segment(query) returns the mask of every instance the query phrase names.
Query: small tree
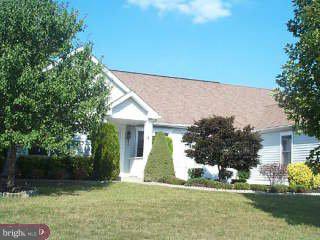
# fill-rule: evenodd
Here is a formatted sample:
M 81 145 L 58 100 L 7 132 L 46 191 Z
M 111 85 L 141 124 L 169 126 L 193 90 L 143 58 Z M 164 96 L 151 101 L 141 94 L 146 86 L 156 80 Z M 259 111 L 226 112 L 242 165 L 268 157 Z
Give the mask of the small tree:
M 278 183 L 283 183 L 284 180 L 287 176 L 287 170 L 286 166 L 280 165 L 282 164 L 278 164 L 274 163 L 276 164 L 266 164 L 261 166 L 259 170 L 261 174 L 262 175 L 268 178 L 270 185 L 271 186 Z
M 78 50 L 77 33 L 83 31 L 83 21 L 79 19 L 76 11 L 68 11 L 68 7 L 58 2 L 50 0 L 25 0 L 21 1 L 0 1 L 0 136 L 0 148 L 8 148 L 8 177 L 7 186 L 10 191 L 14 186 L 16 152 L 17 146 L 29 147 L 36 145 L 50 151 L 66 152 L 73 136 L 77 132 L 86 133 L 93 127 L 104 119 L 107 109 L 108 87 L 105 82 L 102 72 L 102 66 L 92 62 L 92 48 L 90 44 L 83 44 L 82 52 Z
M 102 180 L 111 179 L 115 179 L 119 176 L 120 168 L 120 148 L 119 143 L 118 132 L 115 126 L 110 123 L 105 123 L 100 126 L 97 130 L 93 132 L 91 137 L 92 141 L 92 149 L 94 161 L 94 174 L 96 179 Z
M 166 178 L 173 177 L 175 176 L 172 155 L 168 142 L 167 138 L 164 133 L 160 132 L 156 134 L 152 148 L 152 149 L 148 157 L 147 163 L 144 172 L 144 180 L 147 181 L 156 181 L 154 182 L 161 181 L 159 180 Z
M 255 166 L 259 163 L 258 158 L 258 152 L 261 147 L 261 140 L 260 135 L 256 132 L 252 132 L 253 128 L 248 126 L 242 129 L 236 129 L 233 125 L 234 117 L 226 117 L 212 116 L 214 117 L 202 119 L 194 123 L 194 125 L 188 128 L 187 131 L 183 137 L 183 142 L 187 143 L 190 147 L 190 148 L 186 150 L 187 156 L 193 158 L 198 164 L 205 164 L 218 167 L 219 175 L 219 180 L 222 181 L 226 179 L 226 176 L 231 176 L 226 169 L 233 168 L 239 170 L 248 170 Z

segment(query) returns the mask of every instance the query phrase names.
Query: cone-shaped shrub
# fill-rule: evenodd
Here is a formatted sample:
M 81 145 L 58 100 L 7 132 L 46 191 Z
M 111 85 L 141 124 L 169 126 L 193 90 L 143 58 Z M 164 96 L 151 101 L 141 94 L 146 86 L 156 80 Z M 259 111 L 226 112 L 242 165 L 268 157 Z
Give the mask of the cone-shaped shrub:
M 105 123 L 92 134 L 92 153 L 94 160 L 94 174 L 96 179 L 101 180 L 105 180 L 116 179 L 119 175 L 120 167 L 120 149 L 118 136 L 118 132 L 115 126 L 110 123 Z
M 172 157 L 165 134 L 160 132 L 156 134 L 152 148 L 151 152 L 150 152 L 144 173 L 144 180 L 147 181 L 155 181 L 153 182 L 159 181 L 164 178 L 169 177 L 175 176 L 173 162 Z

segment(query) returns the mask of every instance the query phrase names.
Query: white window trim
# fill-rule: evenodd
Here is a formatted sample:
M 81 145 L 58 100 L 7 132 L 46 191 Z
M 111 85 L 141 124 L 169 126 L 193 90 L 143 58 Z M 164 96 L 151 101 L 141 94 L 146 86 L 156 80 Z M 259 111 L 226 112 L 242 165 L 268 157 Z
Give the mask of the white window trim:
M 143 156 L 139 157 L 137 157 L 137 153 L 138 141 L 138 133 L 139 131 L 143 131 L 144 133 L 144 128 L 142 127 L 136 127 L 135 132 L 136 130 L 135 135 L 136 133 L 135 142 L 135 158 L 143 158 Z
M 294 141 L 293 136 L 293 132 L 291 131 L 288 131 L 284 132 L 280 132 L 280 163 L 282 166 L 283 162 L 283 156 L 282 152 L 283 148 L 282 143 L 282 137 L 285 136 L 291 136 L 291 157 L 290 155 L 291 162 L 292 164 L 293 156 L 293 143 Z

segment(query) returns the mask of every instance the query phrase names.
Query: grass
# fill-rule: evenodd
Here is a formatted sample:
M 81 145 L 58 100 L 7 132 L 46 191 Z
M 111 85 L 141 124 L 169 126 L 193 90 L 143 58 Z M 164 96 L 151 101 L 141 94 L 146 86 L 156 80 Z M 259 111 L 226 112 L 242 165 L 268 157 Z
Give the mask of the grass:
M 26 199 L 0 199 L 0 223 L 46 223 L 51 229 L 51 239 L 174 239 L 303 239 L 320 239 L 320 198 L 309 196 L 276 196 L 211 192 L 167 188 L 158 186 L 150 186 L 126 183 L 114 183 L 103 187 L 91 186 L 83 187 L 83 186 L 40 188 L 41 195 Z

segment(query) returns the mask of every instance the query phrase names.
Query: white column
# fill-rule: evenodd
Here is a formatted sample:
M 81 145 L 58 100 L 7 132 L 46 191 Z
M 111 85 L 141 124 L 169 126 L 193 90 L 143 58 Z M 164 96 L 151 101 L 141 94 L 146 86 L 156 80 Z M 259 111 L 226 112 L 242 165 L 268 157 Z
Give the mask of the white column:
M 120 153 L 120 177 L 124 177 L 125 173 L 125 161 L 126 161 L 125 157 L 125 153 L 126 129 L 126 125 L 119 125 L 118 127 L 119 131 L 119 135 Z
M 142 174 L 142 179 L 144 176 L 144 169 L 147 162 L 148 157 L 152 147 L 152 142 L 153 126 L 153 122 L 149 119 L 145 122 L 144 127 L 144 141 L 143 158 L 143 170 L 141 174 Z

